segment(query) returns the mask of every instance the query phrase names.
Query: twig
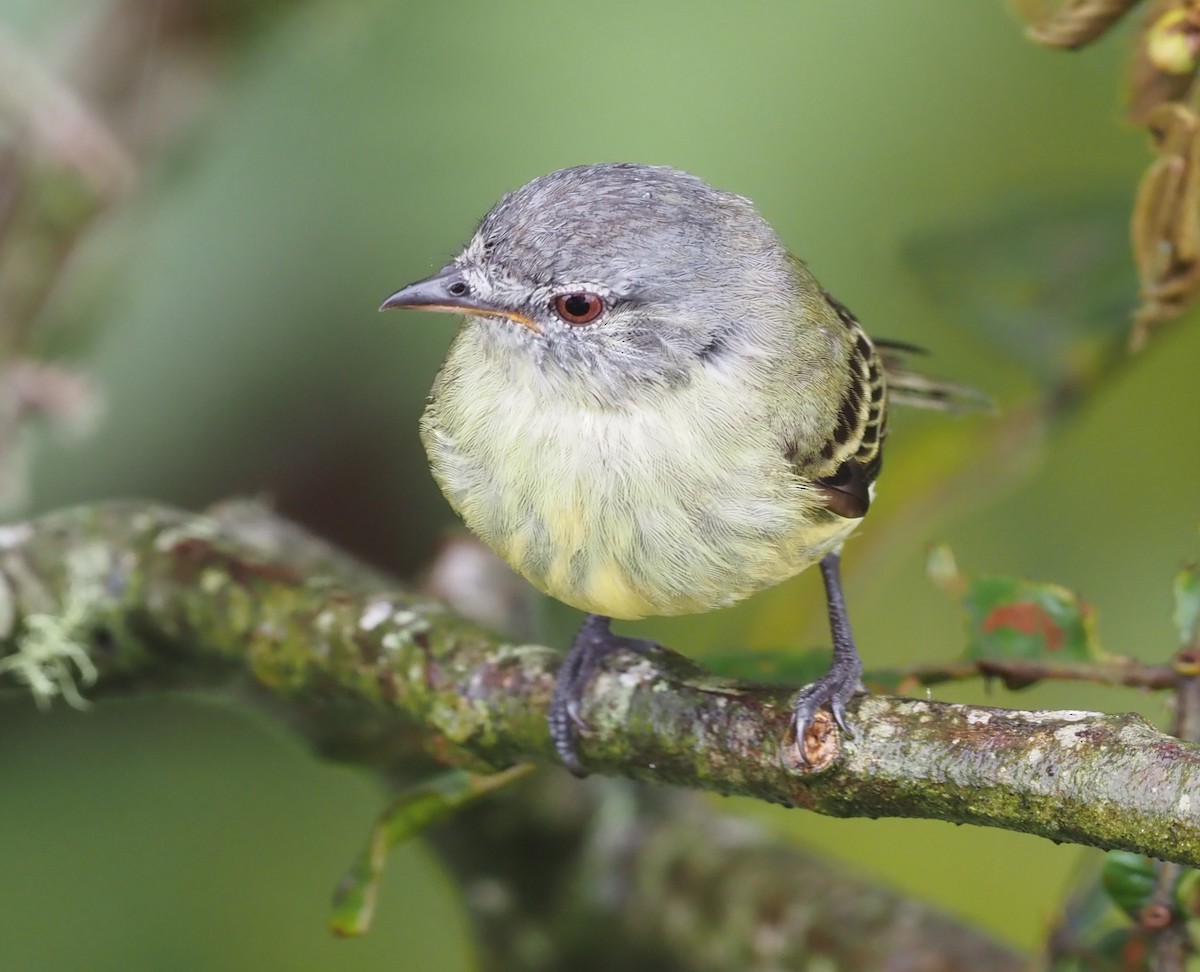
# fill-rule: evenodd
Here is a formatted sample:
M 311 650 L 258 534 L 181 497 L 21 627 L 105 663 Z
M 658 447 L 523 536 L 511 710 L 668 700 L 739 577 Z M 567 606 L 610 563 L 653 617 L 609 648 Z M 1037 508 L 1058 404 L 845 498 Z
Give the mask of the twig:
M 1152 960 L 1151 965 L 1155 972 L 1183 972 L 1188 958 L 1194 951 L 1188 928 L 1188 916 L 1181 913 L 1177 901 L 1177 888 L 1184 869 L 1176 862 L 1157 862 L 1157 883 L 1152 902 L 1139 915 L 1140 924 L 1151 937 Z M 1200 740 L 1200 648 L 1190 647 L 1177 653 L 1174 668 L 1178 674 L 1175 696 L 1175 715 L 1172 728 L 1175 736 L 1192 744 Z
M 918 665 L 880 673 L 891 684 L 898 684 L 906 689 L 910 686 L 929 686 L 978 678 L 998 678 L 1008 689 L 1021 689 L 1043 681 L 1081 681 L 1102 685 L 1157 690 L 1175 689 L 1179 682 L 1179 675 L 1171 666 L 1151 665 L 1132 658 L 1116 657 L 1102 664 L 1060 663 L 1029 659 L 986 659 L 953 661 L 942 664 Z

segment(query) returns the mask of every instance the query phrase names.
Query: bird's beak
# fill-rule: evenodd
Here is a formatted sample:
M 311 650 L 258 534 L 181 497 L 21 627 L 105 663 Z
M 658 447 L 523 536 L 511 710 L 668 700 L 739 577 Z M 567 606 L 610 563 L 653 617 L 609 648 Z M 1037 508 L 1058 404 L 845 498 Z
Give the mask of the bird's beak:
M 505 318 L 540 334 L 541 329 L 534 320 L 523 314 L 493 305 L 475 295 L 472 287 L 460 269 L 452 264 L 431 277 L 408 285 L 390 296 L 380 305 L 380 310 L 397 309 L 413 309 Z

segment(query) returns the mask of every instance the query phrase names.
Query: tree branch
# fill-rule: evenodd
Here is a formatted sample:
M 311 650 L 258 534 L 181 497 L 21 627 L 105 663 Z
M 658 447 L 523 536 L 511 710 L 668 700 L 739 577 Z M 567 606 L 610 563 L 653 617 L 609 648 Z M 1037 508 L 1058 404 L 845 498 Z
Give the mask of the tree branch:
M 919 969 L 923 972 L 1016 972 L 1029 966 L 1026 959 L 987 936 L 897 891 L 866 881 L 849 866 L 782 843 L 750 820 L 717 811 L 715 804 L 692 793 L 613 780 L 579 782 L 562 773 L 541 773 L 462 811 L 452 827 L 440 828 L 431 837 L 458 877 L 472 911 L 482 967 L 490 972 L 615 969 L 708 972 L 766 972 L 784 969 L 875 970 Z
M 0 649 L 10 653 L 0 664 L 44 697 L 76 691 L 72 670 L 96 677 L 88 697 L 166 686 L 247 686 L 325 742 L 336 732 L 342 758 L 390 761 L 420 745 L 437 760 L 493 770 L 526 760 L 555 761 L 545 723 L 558 654 L 546 647 L 508 642 L 454 617 L 442 604 L 398 589 L 265 510 L 241 505 L 198 516 L 162 507 L 125 503 L 79 508 L 0 528 Z M 850 709 L 857 736 L 806 740 L 806 751 L 823 772 L 801 765 L 785 740 L 794 688 L 720 680 L 665 648 L 656 658 L 620 656 L 595 680 L 584 701 L 582 759 L 596 772 L 744 795 L 839 816 L 917 816 L 993 826 L 1105 848 L 1123 848 L 1192 866 L 1200 862 L 1200 747 L 1161 733 L 1138 716 L 1074 712 L 1027 712 L 875 696 L 859 698 Z

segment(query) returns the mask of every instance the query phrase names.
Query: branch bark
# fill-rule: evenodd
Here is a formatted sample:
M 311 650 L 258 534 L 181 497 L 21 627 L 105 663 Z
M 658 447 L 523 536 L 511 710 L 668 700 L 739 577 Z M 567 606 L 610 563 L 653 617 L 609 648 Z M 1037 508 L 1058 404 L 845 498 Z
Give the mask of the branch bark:
M 845 864 L 782 844 L 746 818 L 721 813 L 699 794 L 614 780 L 575 781 L 563 773 L 541 773 L 467 810 L 432 837 L 457 875 L 473 914 L 481 964 L 489 972 L 594 972 L 615 969 L 649 972 L 773 972 L 784 969 L 873 970 L 920 970 L 924 972 L 1017 972 L 1028 967 L 1028 960 L 981 933 L 894 890 L 866 881 Z
M 455 617 L 439 602 L 400 590 L 262 508 L 239 505 L 200 516 L 154 505 L 124 503 L 79 508 L 0 528 L 0 648 L 3 667 L 46 696 L 76 691 L 71 665 L 95 679 L 88 698 L 165 686 L 246 686 L 324 742 L 336 737 L 340 757 L 379 763 L 422 749 L 439 761 L 493 770 L 524 761 L 554 762 L 545 719 L 559 655 L 547 647 L 509 642 Z M 794 688 L 719 680 L 666 648 L 654 658 L 619 656 L 594 682 L 584 701 L 582 758 L 595 772 L 743 795 L 838 816 L 917 816 L 999 827 L 1104 848 L 1122 848 L 1193 866 L 1200 864 L 1200 747 L 1160 732 L 1138 716 L 1075 712 L 1028 712 L 876 696 L 859 698 L 850 709 L 856 736 L 825 739 L 828 768 L 819 772 L 798 764 L 785 740 Z

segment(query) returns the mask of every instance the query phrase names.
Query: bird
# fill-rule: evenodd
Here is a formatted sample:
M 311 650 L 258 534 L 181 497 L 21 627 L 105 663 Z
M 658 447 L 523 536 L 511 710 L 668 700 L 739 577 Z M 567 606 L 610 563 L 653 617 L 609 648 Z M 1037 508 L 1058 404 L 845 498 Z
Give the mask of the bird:
M 860 690 L 863 669 L 847 613 L 840 573 L 841 546 L 867 515 L 881 468 L 891 402 L 944 406 L 954 403 L 957 387 L 926 380 L 902 366 L 910 345 L 872 340 L 848 308 L 827 293 L 749 200 L 673 167 L 613 161 L 551 171 L 504 195 L 484 217 L 466 246 L 443 269 L 388 296 L 380 308 L 453 312 L 463 319 L 420 416 L 420 434 L 436 483 L 469 528 L 535 588 L 587 614 L 558 671 L 547 724 L 555 749 L 572 773 L 586 775 L 579 749 L 583 692 L 613 651 L 653 652 L 656 644 L 612 632 L 612 620 L 701 613 L 726 607 L 818 564 L 824 580 L 833 652 L 828 672 L 796 694 L 790 730 L 801 741 L 822 706 L 847 733 L 846 704 Z

